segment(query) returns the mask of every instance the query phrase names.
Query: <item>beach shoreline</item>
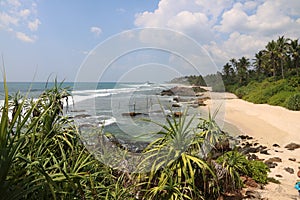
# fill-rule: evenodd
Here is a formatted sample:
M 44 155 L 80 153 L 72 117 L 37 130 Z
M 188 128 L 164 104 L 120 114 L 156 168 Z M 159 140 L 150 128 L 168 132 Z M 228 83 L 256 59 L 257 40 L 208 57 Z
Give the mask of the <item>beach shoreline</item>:
M 300 139 L 299 135 L 300 127 L 300 111 L 291 111 L 281 107 L 264 104 L 254 104 L 237 98 L 234 94 L 228 93 L 223 93 L 222 95 L 218 94 L 219 97 L 223 95 L 222 99 L 224 106 L 223 110 L 224 114 L 224 121 L 236 126 L 243 134 L 253 137 L 253 144 L 255 142 L 267 147 L 267 151 L 269 155 L 258 153 L 256 153 L 259 159 L 263 159 L 265 160 L 276 157 L 280 158 L 281 162 L 276 162 L 277 166 L 275 168 L 271 168 L 271 172 L 269 173 L 269 177 L 273 177 L 281 182 L 280 184 L 270 183 L 265 186 L 263 190 L 258 190 L 263 198 L 270 199 L 300 199 L 297 190 L 293 187 L 297 180 L 297 173 L 300 168 L 300 148 L 293 150 L 288 150 L 285 146 L 291 143 L 300 144 Z M 215 107 L 217 107 L 212 105 L 220 103 L 220 99 L 212 98 L 204 103 L 208 105 L 204 109 Z M 293 173 L 285 170 L 289 168 L 292 169 Z M 213 93 L 211 96 L 215 96 Z

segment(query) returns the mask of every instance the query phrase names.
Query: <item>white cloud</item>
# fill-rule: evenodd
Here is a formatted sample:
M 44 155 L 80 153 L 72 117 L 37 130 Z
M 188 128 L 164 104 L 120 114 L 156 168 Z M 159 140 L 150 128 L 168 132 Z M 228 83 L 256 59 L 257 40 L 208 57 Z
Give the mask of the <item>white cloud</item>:
M 29 36 L 22 32 L 16 32 L 16 37 L 20 40 L 24 42 L 32 43 L 35 42 L 36 38 L 32 37 Z
M 22 6 L 21 5 L 20 1 L 18 0 L 8 0 L 8 3 L 13 6 L 18 7 Z
M 39 19 L 36 19 L 33 21 L 28 22 L 28 28 L 32 31 L 37 31 L 39 26 L 41 23 Z
M 123 8 L 118 8 L 115 10 L 119 13 L 125 13 L 127 11 Z
M 32 12 L 28 9 L 24 9 L 20 11 L 20 16 L 24 18 L 27 18 L 31 13 Z
M 8 0 L 3 0 L 5 1 L 1 1 L 0 22 L 0 29 L 8 32 L 18 39 L 22 41 L 29 42 L 33 42 L 36 40 L 36 36 L 30 34 L 29 32 L 37 31 L 38 28 L 41 23 L 37 16 L 37 5 L 31 1 Z
M 135 17 L 135 25 L 138 27 L 160 27 L 173 29 L 189 35 L 202 45 L 217 59 L 219 64 L 221 65 L 228 61 L 228 58 L 244 56 L 253 57 L 255 52 L 263 48 L 267 42 L 281 35 L 285 35 L 286 37 L 299 38 L 300 32 L 299 26 L 300 24 L 300 0 L 249 0 L 245 1 L 231 0 L 160 0 L 157 9 L 152 12 L 148 11 L 141 13 L 137 13 Z
M 0 13 L 0 28 L 1 26 L 3 27 L 7 27 L 11 25 L 15 25 L 16 26 L 18 24 L 19 20 L 18 18 L 11 16 L 6 13 Z
M 93 27 L 90 28 L 90 32 L 94 33 L 95 36 L 99 36 L 102 32 L 101 28 L 93 26 Z

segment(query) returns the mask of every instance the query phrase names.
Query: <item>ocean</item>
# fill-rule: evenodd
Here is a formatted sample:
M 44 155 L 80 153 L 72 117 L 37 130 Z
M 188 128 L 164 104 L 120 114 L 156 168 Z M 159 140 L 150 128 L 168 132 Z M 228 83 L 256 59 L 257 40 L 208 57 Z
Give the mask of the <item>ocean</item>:
M 82 83 L 64 82 L 61 87 L 68 88 L 73 96 L 68 98 L 68 102 L 64 101 L 64 114 L 70 116 L 79 127 L 97 127 L 106 132 L 113 133 L 119 140 L 142 141 L 151 141 L 158 135 L 154 134 L 162 129 L 148 120 L 162 123 L 165 123 L 165 115 L 171 114 L 171 110 L 175 112 L 180 111 L 182 112 L 185 107 L 176 108 L 172 108 L 173 97 L 160 95 L 160 91 L 176 86 L 172 84 L 136 83 L 119 83 L 113 82 L 91 83 Z M 22 82 L 9 82 L 7 85 L 10 94 L 14 94 L 19 91 L 23 95 L 27 94 L 31 98 L 37 98 L 47 88 L 53 87 L 54 83 L 36 82 L 32 83 Z M 0 103 L 3 104 L 4 92 L 1 82 L 0 93 Z M 191 108 L 189 111 L 197 115 L 198 109 Z M 129 114 L 136 113 L 137 115 L 132 118 Z
M 87 143 L 92 144 L 100 132 L 112 133 L 119 141 L 130 142 L 150 142 L 157 138 L 157 134 L 162 128 L 155 123 L 166 124 L 166 115 L 170 115 L 173 112 L 183 112 L 187 107 L 187 103 L 180 104 L 180 107 L 172 107 L 175 103 L 172 96 L 160 96 L 161 91 L 175 86 L 175 84 L 157 84 L 145 82 L 146 83 L 120 83 L 112 82 L 90 83 L 82 83 L 64 82 L 61 87 L 68 88 L 71 92 L 72 96 L 67 99 L 64 103 L 64 114 L 70 117 L 78 126 L 81 134 L 83 138 Z M 37 98 L 47 88 L 53 87 L 54 83 L 36 82 L 32 83 L 8 82 L 9 93 L 14 94 L 19 91 L 23 95 L 27 94 L 31 98 Z M 192 126 L 197 126 L 200 118 L 208 114 L 198 107 L 189 107 L 188 111 L 187 120 L 192 117 L 196 118 L 193 122 Z M 241 133 L 238 129 L 232 125 L 225 122 L 224 128 L 235 135 Z M 0 83 L 0 103 L 2 106 L 4 96 L 3 85 Z M 185 97 L 192 100 L 195 96 Z M 138 114 L 134 117 L 130 116 L 133 113 Z

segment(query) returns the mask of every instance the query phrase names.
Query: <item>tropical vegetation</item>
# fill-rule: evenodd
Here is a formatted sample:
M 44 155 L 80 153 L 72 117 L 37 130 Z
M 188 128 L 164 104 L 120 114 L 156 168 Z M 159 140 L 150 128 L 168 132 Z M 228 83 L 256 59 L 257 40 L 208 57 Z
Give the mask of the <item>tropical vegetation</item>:
M 258 51 L 251 59 L 244 56 L 240 58 L 231 58 L 222 68 L 222 72 L 218 72 L 215 74 L 210 74 L 205 76 L 197 75 L 187 76 L 173 79 L 171 82 L 193 84 L 212 87 L 212 90 L 218 92 L 222 92 L 226 91 L 234 93 L 240 98 L 255 103 L 266 103 L 272 105 L 281 106 L 291 110 L 300 110 L 300 46 L 299 39 L 292 39 L 281 36 L 276 40 L 273 40 L 267 43 L 264 49 Z
M 262 162 L 249 160 L 235 149 L 226 150 L 222 144 L 228 144 L 228 134 L 222 131 L 214 120 L 215 114 L 206 119 L 187 118 L 186 114 L 178 118 L 166 118 L 167 124 L 148 121 L 162 127 L 161 131 L 157 133 L 160 137 L 154 141 L 144 150 L 141 162 L 135 171 L 105 165 L 93 154 L 89 152 L 81 139 L 79 128 L 75 126 L 71 119 L 62 114 L 62 100 L 69 95 L 68 89 L 55 81 L 54 88 L 46 89 L 36 101 L 17 93 L 9 97 L 6 81 L 4 77 L 5 100 L 1 108 L 0 135 L 0 199 L 7 199 L 140 199 L 215 199 L 223 193 L 239 191 L 243 186 L 240 176 L 247 176 L 252 177 L 259 183 L 265 184 L 268 170 Z M 103 136 L 102 129 L 98 129 L 99 139 L 104 143 Z M 104 156 L 110 156 L 104 146 L 100 150 Z M 192 126 L 193 119 L 200 121 L 196 127 Z M 128 152 L 124 150 L 124 160 Z
M 300 90 L 300 77 L 299 73 L 300 49 L 300 44 L 298 39 L 285 38 L 284 36 L 280 36 L 277 40 L 273 40 L 267 43 L 264 49 L 257 52 L 254 56 L 253 63 L 249 58 L 243 57 L 238 59 L 232 58 L 223 66 L 222 75 L 226 90 L 235 93 L 239 97 L 254 103 L 265 103 L 282 106 L 292 110 L 300 110 L 299 102 Z

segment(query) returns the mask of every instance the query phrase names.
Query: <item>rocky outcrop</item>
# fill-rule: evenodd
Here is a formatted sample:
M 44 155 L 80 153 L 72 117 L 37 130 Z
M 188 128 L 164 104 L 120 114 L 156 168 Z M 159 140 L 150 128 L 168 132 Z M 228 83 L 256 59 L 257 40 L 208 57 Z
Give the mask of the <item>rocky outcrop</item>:
M 187 87 L 181 86 L 177 86 L 170 89 L 168 89 L 161 91 L 161 96 L 171 96 L 175 95 L 182 96 L 195 96 L 199 95 L 200 92 L 203 92 L 208 91 L 199 86 L 194 86 L 190 87 L 186 86 Z M 202 96 L 201 94 L 200 96 Z

